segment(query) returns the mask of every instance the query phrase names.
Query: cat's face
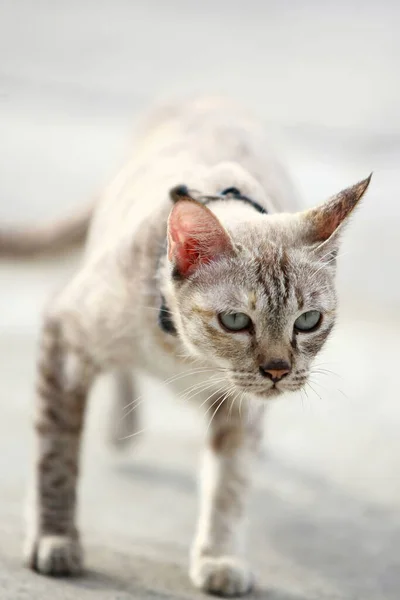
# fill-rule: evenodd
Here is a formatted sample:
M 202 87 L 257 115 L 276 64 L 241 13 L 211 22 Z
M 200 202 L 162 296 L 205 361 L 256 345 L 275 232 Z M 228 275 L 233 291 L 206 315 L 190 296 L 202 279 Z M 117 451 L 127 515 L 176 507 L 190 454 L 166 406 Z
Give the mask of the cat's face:
M 173 271 L 171 282 L 174 296 L 174 317 L 180 337 L 189 355 L 200 357 L 223 369 L 226 378 L 236 391 L 244 391 L 265 399 L 288 390 L 296 390 L 305 385 L 313 360 L 321 349 L 335 323 L 336 299 L 334 277 L 338 240 L 337 229 L 365 191 L 369 182 L 363 182 L 339 195 L 318 209 L 295 215 L 252 215 L 250 219 L 225 228 L 207 208 L 190 200 L 182 200 L 175 205 L 169 221 L 169 255 Z
M 239 252 L 237 257 L 208 264 L 177 288 L 177 297 L 180 317 L 178 325 L 181 337 L 189 353 L 210 360 L 220 367 L 225 368 L 228 380 L 239 388 L 260 396 L 273 395 L 281 391 L 296 389 L 304 385 L 312 361 L 321 348 L 334 324 L 335 316 L 334 264 L 320 264 L 317 258 L 303 251 L 265 243 L 262 249 L 251 256 L 248 251 Z

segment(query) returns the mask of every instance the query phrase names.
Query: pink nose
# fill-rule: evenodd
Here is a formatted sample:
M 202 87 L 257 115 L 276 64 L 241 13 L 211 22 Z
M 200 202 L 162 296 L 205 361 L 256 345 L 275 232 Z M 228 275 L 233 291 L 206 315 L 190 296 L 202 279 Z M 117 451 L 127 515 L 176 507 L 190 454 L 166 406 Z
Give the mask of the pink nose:
M 279 381 L 284 377 L 289 374 L 291 369 L 291 365 L 287 361 L 280 359 L 274 359 L 265 364 L 260 366 L 259 368 L 261 375 L 271 380 L 275 383 Z

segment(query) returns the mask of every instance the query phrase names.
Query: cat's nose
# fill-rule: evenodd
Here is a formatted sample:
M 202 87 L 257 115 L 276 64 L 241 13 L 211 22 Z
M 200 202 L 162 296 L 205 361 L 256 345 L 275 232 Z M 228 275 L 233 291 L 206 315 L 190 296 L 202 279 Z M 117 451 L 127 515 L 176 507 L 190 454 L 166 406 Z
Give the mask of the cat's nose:
M 261 375 L 271 380 L 275 383 L 279 381 L 290 373 L 291 365 L 287 361 L 280 359 L 272 359 L 267 363 L 262 365 L 261 364 L 259 368 Z

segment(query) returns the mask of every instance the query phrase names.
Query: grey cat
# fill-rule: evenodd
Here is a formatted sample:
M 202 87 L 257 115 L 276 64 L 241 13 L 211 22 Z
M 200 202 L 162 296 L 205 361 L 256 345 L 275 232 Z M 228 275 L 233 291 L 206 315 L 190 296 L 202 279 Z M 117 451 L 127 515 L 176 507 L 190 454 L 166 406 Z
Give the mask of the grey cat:
M 0 233 L 0 251 L 19 254 L 59 247 L 88 235 L 84 258 L 79 272 L 53 300 L 44 318 L 37 373 L 36 433 L 38 450 L 35 472 L 36 479 L 25 555 L 28 566 L 46 575 L 78 574 L 82 568 L 82 554 L 75 518 L 80 445 L 87 395 L 98 373 L 117 370 L 121 402 L 127 406 L 135 398 L 130 373 L 144 369 L 162 380 L 167 378 L 178 392 L 190 388 L 199 404 L 208 408 L 209 424 L 202 477 L 200 514 L 191 556 L 190 576 L 195 586 L 207 592 L 230 596 L 245 594 L 252 588 L 253 578 L 244 554 L 244 527 L 252 464 L 262 437 L 262 413 L 269 400 L 285 392 L 300 390 L 306 383 L 312 363 L 334 327 L 336 310 L 335 278 L 336 260 L 342 227 L 368 187 L 369 178 L 345 190 L 317 208 L 300 213 L 296 195 L 282 167 L 265 151 L 266 141 L 261 126 L 229 103 L 216 99 L 202 99 L 177 107 L 171 106 L 155 114 L 139 137 L 134 154 L 92 209 L 71 221 L 29 232 Z M 126 419 L 119 434 L 123 437 L 133 424 Z

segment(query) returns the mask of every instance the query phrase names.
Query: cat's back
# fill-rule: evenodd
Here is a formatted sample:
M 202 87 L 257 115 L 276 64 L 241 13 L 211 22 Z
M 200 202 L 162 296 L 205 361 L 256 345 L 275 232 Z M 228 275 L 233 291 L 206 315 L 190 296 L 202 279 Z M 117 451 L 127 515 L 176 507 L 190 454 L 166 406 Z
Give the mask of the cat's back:
M 168 213 L 163 208 L 169 205 L 168 190 L 182 182 L 205 193 L 214 191 L 202 189 L 202 183 L 207 177 L 207 172 L 222 162 L 237 163 L 259 182 L 270 199 L 274 211 L 293 211 L 298 209 L 299 203 L 287 174 L 269 148 L 269 143 L 263 124 L 234 102 L 220 97 L 203 97 L 186 102 L 164 105 L 152 111 L 139 127 L 132 152 L 126 163 L 103 193 L 94 216 L 88 239 L 87 252 L 89 256 L 97 250 L 99 238 L 103 246 L 122 235 L 124 230 L 132 232 L 150 215 L 159 213 L 161 219 Z

